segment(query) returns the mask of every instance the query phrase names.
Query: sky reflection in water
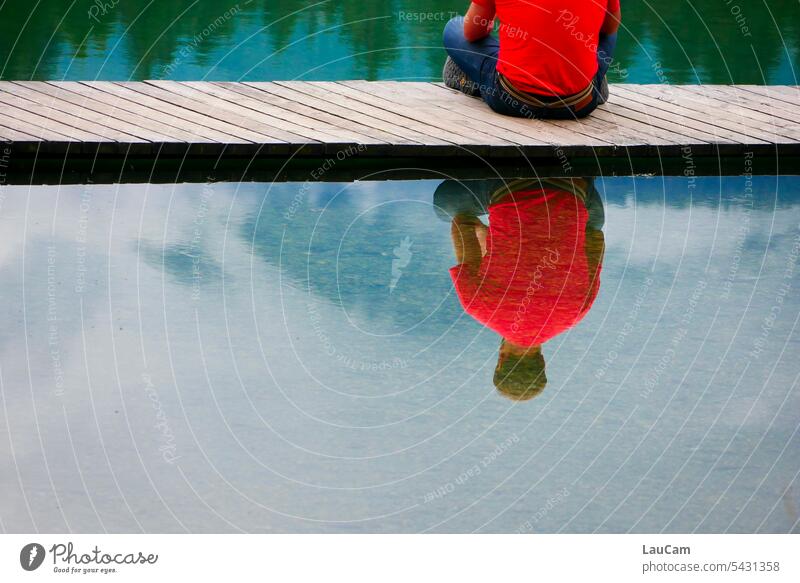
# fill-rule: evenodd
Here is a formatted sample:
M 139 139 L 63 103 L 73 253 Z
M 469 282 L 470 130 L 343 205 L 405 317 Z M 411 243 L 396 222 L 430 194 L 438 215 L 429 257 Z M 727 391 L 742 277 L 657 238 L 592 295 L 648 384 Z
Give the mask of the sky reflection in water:
M 7 530 L 224 531 L 628 531 L 788 531 L 798 519 L 794 473 L 797 467 L 797 301 L 800 193 L 797 177 L 663 178 L 597 178 L 601 221 L 570 188 L 557 199 L 574 209 L 569 228 L 560 231 L 529 208 L 504 224 L 446 194 L 442 180 L 310 184 L 247 184 L 0 187 L 0 262 L 5 310 L 0 328 L 0 367 L 9 436 L 3 442 L 0 511 Z M 506 400 L 493 386 L 501 336 L 472 317 L 453 287 L 454 231 L 448 212 L 467 218 L 477 239 L 484 236 L 474 219 L 497 228 L 540 222 L 523 239 L 572 251 L 592 308 L 564 315 L 569 324 L 541 345 L 548 384 L 532 401 Z M 587 234 L 604 239 L 604 253 L 586 253 Z M 469 192 L 495 192 L 487 183 L 470 182 Z M 594 290 L 591 263 L 602 284 Z M 538 258 L 519 252 L 521 264 Z

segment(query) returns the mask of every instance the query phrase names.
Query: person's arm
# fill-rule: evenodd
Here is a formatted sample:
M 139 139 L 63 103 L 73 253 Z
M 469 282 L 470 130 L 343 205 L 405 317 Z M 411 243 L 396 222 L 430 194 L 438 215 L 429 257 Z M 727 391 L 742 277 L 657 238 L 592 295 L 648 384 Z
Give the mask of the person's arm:
M 605 248 L 604 235 L 602 231 L 594 229 L 589 229 L 586 234 L 585 247 L 589 276 L 593 286 L 598 279 L 604 255 Z
M 599 290 L 599 283 L 605 249 L 604 235 L 602 231 L 588 227 L 586 234 L 585 244 L 589 281 L 589 290 L 584 305 L 584 310 L 586 310 L 591 306 L 595 299 Z
M 621 9 L 619 0 L 609 0 L 606 15 L 600 31 L 601 35 L 609 36 L 617 33 L 621 20 Z
M 495 0 L 478 0 L 471 3 L 464 19 L 464 36 L 470 43 L 485 38 L 490 34 L 494 27 L 495 7 Z
M 476 225 L 483 223 L 476 217 L 465 215 L 458 215 L 452 219 L 451 234 L 457 265 L 467 265 L 473 273 L 476 273 L 481 263 L 483 255 L 481 245 L 478 237 L 476 233 Z
M 475 229 L 482 222 L 473 215 L 460 214 L 452 219 L 451 232 L 453 245 L 456 257 L 456 265 L 450 268 L 449 272 L 457 295 L 464 310 L 480 322 L 484 322 L 481 316 L 486 314 L 485 297 L 486 293 L 481 290 L 482 277 L 479 272 L 482 261 L 482 251 L 480 241 Z
M 598 74 L 601 79 L 606 75 L 613 58 L 617 41 L 617 33 L 621 19 L 620 0 L 608 0 L 607 9 L 605 17 L 599 34 L 597 52 L 599 65 Z

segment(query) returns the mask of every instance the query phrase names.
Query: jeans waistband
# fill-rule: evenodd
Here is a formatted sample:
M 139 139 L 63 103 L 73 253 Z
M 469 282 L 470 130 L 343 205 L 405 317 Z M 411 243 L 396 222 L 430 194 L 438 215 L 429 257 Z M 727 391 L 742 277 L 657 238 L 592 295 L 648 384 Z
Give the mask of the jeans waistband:
M 538 108 L 551 109 L 572 107 L 576 110 L 580 109 L 591 102 L 594 86 L 594 80 L 592 80 L 586 88 L 575 94 L 568 96 L 552 96 L 538 95 L 522 91 L 516 88 L 503 74 L 498 72 L 498 76 L 500 84 L 509 95 L 530 106 Z

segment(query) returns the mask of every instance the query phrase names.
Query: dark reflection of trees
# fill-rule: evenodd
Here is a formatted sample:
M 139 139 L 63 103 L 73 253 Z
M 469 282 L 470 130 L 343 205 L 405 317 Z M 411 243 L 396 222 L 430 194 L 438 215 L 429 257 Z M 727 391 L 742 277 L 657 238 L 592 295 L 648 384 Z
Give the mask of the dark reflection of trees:
M 162 71 L 178 58 L 180 49 L 229 10 L 238 3 L 233 0 L 225 0 L 212 2 L 189 0 L 157 0 L 148 6 L 150 0 L 140 0 L 136 2 L 121 1 L 112 13 L 125 27 L 139 18 L 127 38 L 126 45 L 130 55 L 135 56 L 131 63 L 129 77 L 134 78 L 154 78 L 166 76 Z M 216 26 L 215 32 L 203 38 L 201 50 L 192 51 L 190 58 L 210 67 L 214 62 L 203 63 L 205 56 L 226 43 L 226 37 L 233 32 L 237 21 L 233 18 Z
M 0 4 L 0 53 L 4 78 L 53 78 L 73 75 L 67 68 L 73 57 L 79 62 L 91 53 L 96 62 L 88 62 L 89 70 L 101 78 L 150 78 L 163 76 L 164 68 L 177 59 L 183 47 L 229 9 L 239 5 L 240 13 L 211 34 L 186 59 L 209 70 L 216 63 L 215 56 L 248 34 L 257 34 L 236 52 L 234 71 L 245 73 L 271 53 L 279 51 L 267 64 L 255 69 L 250 78 L 290 78 L 341 55 L 355 55 L 345 70 L 352 77 L 378 79 L 396 75 L 425 78 L 437 77 L 445 55 L 439 48 L 443 19 L 419 22 L 398 18 L 398 13 L 446 13 L 464 10 L 467 0 L 330 0 L 312 8 L 306 0 L 253 0 L 247 4 L 230 0 L 122 0 L 94 22 L 87 15 L 95 0 L 77 0 L 73 6 L 61 0 L 6 0 Z M 625 27 L 616 55 L 621 66 L 633 71 L 628 81 L 658 81 L 651 62 L 660 61 L 670 82 L 752 82 L 794 82 L 792 69 L 800 66 L 800 8 L 795 0 L 736 1 L 730 5 L 718 0 L 626 0 L 623 4 Z M 753 37 L 744 37 L 730 9 L 737 3 Z M 332 73 L 321 67 L 302 78 L 328 78 Z M 302 39 L 296 47 L 282 50 L 296 40 Z M 126 30 L 118 49 L 110 51 Z M 109 52 L 110 63 L 99 69 Z M 280 23 L 259 31 L 285 16 Z M 16 36 L 30 17 L 20 38 Z M 331 27 L 331 32 L 313 35 Z M 110 5 L 113 0 L 97 0 Z
M 626 66 L 634 62 L 642 51 L 639 42 L 646 46 L 653 60 L 661 63 L 671 83 L 751 83 L 758 84 L 769 82 L 769 73 L 775 72 L 783 61 L 790 62 L 796 73 L 800 61 L 800 5 L 794 0 L 765 0 L 761 2 L 749 2 L 734 0 L 729 6 L 726 2 L 715 0 L 674 0 L 657 2 L 653 0 L 623 1 L 623 19 L 627 30 L 618 47 L 618 59 Z M 738 7 L 752 36 L 744 37 L 736 18 L 731 12 L 734 5 Z M 797 83 L 787 66 L 778 82 Z M 644 66 L 650 67 L 652 61 L 641 59 Z

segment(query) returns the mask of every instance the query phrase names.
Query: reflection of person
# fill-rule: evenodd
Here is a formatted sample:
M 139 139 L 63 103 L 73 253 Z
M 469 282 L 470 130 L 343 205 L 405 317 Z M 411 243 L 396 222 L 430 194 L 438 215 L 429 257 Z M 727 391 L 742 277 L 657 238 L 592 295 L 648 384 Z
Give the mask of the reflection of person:
M 607 99 L 608 91 L 605 76 L 613 57 L 620 20 L 620 0 L 537 0 L 536 4 L 523 0 L 473 0 L 464 18 L 458 17 L 449 21 L 444 30 L 444 45 L 448 54 L 443 76 L 446 85 L 472 95 L 480 95 L 495 112 L 519 117 L 560 118 L 584 117 Z M 496 17 L 500 22 L 497 39 L 491 35 Z
M 450 271 L 458 297 L 465 311 L 478 321 L 503 336 L 493 383 L 503 395 L 516 400 L 526 400 L 537 396 L 546 386 L 545 363 L 541 348 L 544 343 L 578 323 L 589 310 L 597 294 L 604 247 L 602 202 L 590 179 L 543 179 L 512 181 L 477 181 L 473 184 L 449 180 L 441 184 L 434 195 L 437 212 L 451 216 L 451 233 L 457 264 Z M 487 212 L 489 216 L 489 227 L 477 217 Z

